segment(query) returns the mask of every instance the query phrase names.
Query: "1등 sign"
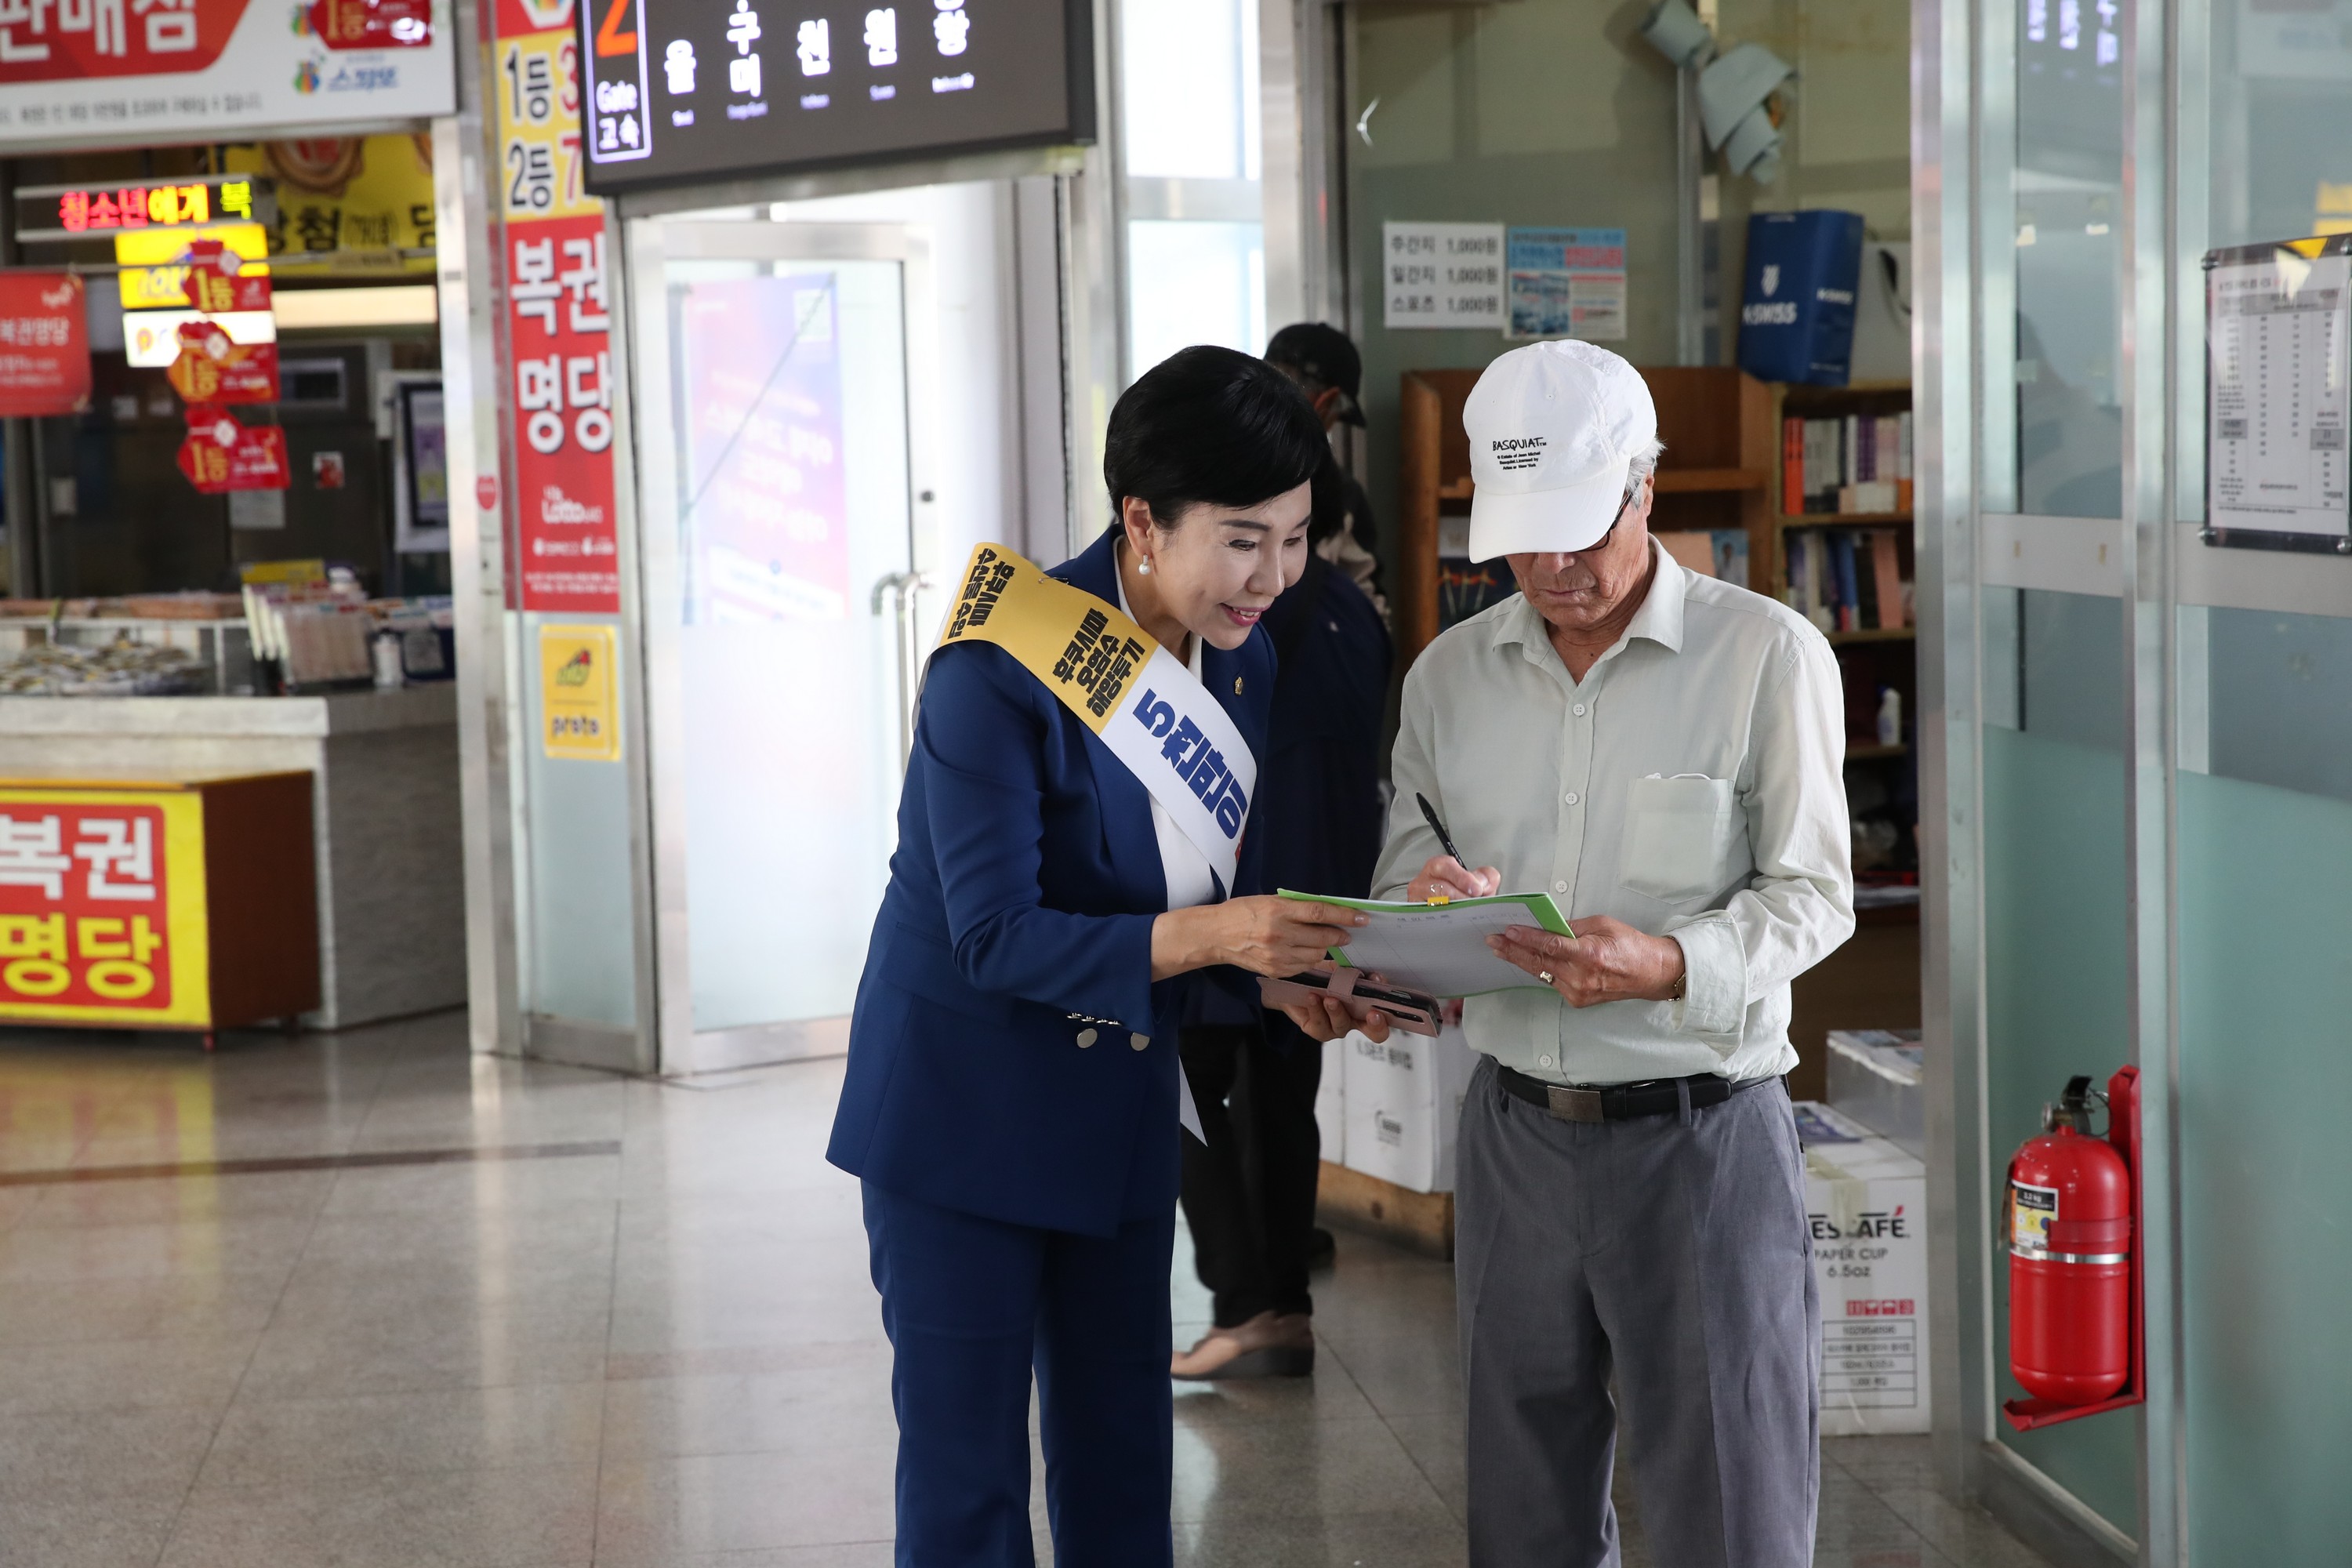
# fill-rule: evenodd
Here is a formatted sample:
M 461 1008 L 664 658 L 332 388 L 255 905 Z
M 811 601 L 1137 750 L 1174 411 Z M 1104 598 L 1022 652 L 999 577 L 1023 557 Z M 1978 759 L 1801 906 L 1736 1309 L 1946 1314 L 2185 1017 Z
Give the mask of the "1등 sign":
M 189 242 L 187 254 L 190 268 L 184 286 L 189 302 L 197 310 L 213 314 L 271 310 L 271 283 L 266 262 L 248 265 L 245 258 L 218 237 L 199 237 Z
M 277 426 L 246 426 L 215 404 L 199 404 L 188 408 L 189 431 L 178 453 L 178 467 L 202 494 L 218 494 L 239 490 L 286 489 L 291 482 L 285 431 Z
M 237 344 L 217 325 L 209 321 L 191 321 L 180 327 L 181 353 L 165 372 L 171 384 L 189 405 L 274 403 L 281 395 L 277 344 Z
M 431 0 L 312 0 L 304 15 L 310 32 L 330 49 L 351 50 L 425 47 L 431 40 Z

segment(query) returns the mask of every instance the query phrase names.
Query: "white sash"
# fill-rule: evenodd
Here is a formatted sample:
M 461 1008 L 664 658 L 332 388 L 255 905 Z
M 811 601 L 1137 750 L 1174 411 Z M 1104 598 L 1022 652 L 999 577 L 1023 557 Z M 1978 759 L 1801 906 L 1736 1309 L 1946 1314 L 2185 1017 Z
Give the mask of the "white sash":
M 1056 580 L 1003 547 L 982 543 L 973 552 L 959 599 L 940 643 L 984 639 L 1003 647 L 1094 731 L 1205 858 L 1229 896 L 1234 889 L 1240 841 L 1255 790 L 1257 761 L 1225 710 L 1186 668 L 1112 604 Z

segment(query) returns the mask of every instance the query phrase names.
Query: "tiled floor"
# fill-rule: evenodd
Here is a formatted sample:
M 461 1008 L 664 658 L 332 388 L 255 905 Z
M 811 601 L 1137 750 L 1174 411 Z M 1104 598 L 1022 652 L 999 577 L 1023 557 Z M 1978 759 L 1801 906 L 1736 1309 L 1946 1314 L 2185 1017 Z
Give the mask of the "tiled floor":
M 677 1087 L 467 1056 L 457 1018 L 446 1016 L 330 1037 L 234 1037 L 216 1058 L 158 1037 L 0 1035 L 0 1568 L 868 1568 L 888 1563 L 893 1423 L 854 1185 L 820 1161 L 839 1068 L 824 1062 Z M 1451 1279 L 1445 1268 L 1344 1235 L 1336 1270 L 1318 1283 L 1321 1361 L 1312 1382 L 1183 1389 L 1178 1399 L 1176 1522 L 1180 1561 L 1199 1568 L 1438 1568 L 1465 1562 Z M 1934 1494 L 1921 1440 L 1849 1440 L 1826 1444 L 1820 1563 L 1891 1568 L 2038 1563 L 1990 1521 Z M 1174 1298 L 1181 1339 L 1207 1311 L 1181 1258 Z M 1627 1563 L 1649 1562 L 1629 1521 Z

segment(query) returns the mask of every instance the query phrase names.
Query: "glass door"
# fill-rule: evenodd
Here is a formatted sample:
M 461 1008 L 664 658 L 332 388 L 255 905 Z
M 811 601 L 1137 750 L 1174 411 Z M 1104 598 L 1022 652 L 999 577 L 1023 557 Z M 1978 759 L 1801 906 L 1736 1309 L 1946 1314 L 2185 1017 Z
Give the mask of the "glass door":
M 631 226 L 652 725 L 658 1005 L 664 1072 L 703 1071 L 840 1049 L 891 852 L 915 659 L 911 525 L 917 451 L 909 417 L 908 284 L 918 259 L 897 227 L 639 219 Z

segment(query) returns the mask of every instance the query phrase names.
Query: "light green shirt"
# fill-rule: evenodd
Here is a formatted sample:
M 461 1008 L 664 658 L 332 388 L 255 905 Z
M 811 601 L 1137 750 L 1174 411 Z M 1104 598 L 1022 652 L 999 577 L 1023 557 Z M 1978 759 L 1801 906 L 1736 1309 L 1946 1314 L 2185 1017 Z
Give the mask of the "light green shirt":
M 1529 602 L 1518 595 L 1441 635 L 1422 655 L 1404 681 L 1388 839 L 1374 880 L 1375 897 L 1396 898 L 1439 847 L 1413 797 L 1426 794 L 1470 863 L 1499 868 L 1505 891 L 1549 890 L 1570 920 L 1603 914 L 1680 943 L 1687 964 L 1686 995 L 1677 1002 L 1616 1002 L 1578 1010 L 1541 989 L 1513 990 L 1468 999 L 1464 1025 L 1471 1046 L 1544 1081 L 1597 1085 L 1711 1072 L 1738 1080 L 1787 1072 L 1798 1060 L 1788 1037 L 1791 980 L 1843 943 L 1853 930 L 1842 682 L 1833 654 L 1818 630 L 1774 600 L 1687 571 L 1653 543 L 1656 576 L 1631 626 L 1579 683 L 1572 679 Z

